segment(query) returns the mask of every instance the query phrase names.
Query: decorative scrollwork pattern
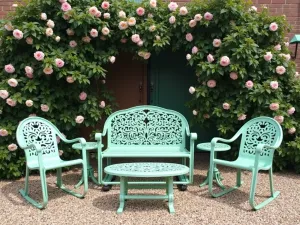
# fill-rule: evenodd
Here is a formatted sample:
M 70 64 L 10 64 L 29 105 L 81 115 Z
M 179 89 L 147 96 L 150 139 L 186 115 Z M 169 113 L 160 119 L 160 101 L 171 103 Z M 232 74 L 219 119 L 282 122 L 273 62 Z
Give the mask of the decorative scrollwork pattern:
M 267 121 L 258 121 L 249 126 L 246 132 L 245 141 L 242 147 L 242 152 L 248 154 L 255 155 L 255 151 L 259 143 L 260 144 L 266 144 L 272 146 L 276 141 L 276 130 L 275 125 Z M 270 150 L 266 149 L 265 148 L 263 152 L 262 150 L 261 156 L 270 156 Z
M 56 144 L 56 140 L 53 135 L 52 130 L 50 126 L 40 121 L 31 121 L 24 125 L 22 132 L 25 141 L 27 145 L 34 143 L 39 144 L 42 148 L 43 154 L 48 154 L 55 153 L 57 150 Z M 37 155 L 37 153 L 35 149 L 30 149 L 29 152 L 29 156 Z
M 188 167 L 185 166 L 180 164 L 170 163 L 155 163 L 149 162 L 151 163 L 126 163 L 116 164 L 110 165 L 110 166 L 106 168 L 112 171 L 112 170 L 116 172 L 141 173 L 158 173 L 158 174 L 162 172 L 174 172 L 184 170 Z
M 156 110 L 151 109 L 147 110 L 140 109 L 135 111 L 125 112 L 121 114 L 117 114 L 111 121 L 111 143 L 119 145 L 172 145 L 181 144 L 183 141 L 183 131 L 184 131 L 182 118 L 178 115 L 167 112 Z

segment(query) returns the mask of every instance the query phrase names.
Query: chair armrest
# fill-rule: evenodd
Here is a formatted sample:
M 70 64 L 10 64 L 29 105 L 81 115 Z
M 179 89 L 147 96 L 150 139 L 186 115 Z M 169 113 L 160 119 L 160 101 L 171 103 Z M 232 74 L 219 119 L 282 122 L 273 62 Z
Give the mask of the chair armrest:
M 103 137 L 106 135 L 102 133 L 95 133 L 95 140 L 98 141 L 102 141 L 102 137 Z
M 275 150 L 275 149 L 279 147 L 280 146 L 270 146 L 266 144 L 258 144 L 257 148 L 255 149 L 256 153 L 256 154 L 260 155 L 260 154 L 263 150 L 263 148 L 267 148 Z
M 44 167 L 42 157 L 43 153 L 42 152 L 42 148 L 40 144 L 34 143 L 32 143 L 27 146 L 21 146 L 19 147 L 25 150 L 30 149 L 28 148 L 33 148 L 37 151 L 38 155 L 38 159 L 39 167 L 40 169 L 44 169 Z
M 67 143 L 70 143 L 79 142 L 83 145 L 86 145 L 86 141 L 85 138 L 79 137 L 81 138 L 77 138 L 69 140 L 65 138 L 62 138 L 63 141 Z

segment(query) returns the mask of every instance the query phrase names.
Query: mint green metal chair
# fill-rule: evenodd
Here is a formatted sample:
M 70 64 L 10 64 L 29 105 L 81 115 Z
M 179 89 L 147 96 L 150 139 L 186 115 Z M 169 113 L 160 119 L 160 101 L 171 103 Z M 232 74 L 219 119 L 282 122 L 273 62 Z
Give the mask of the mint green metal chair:
M 16 136 L 18 144 L 25 151 L 26 161 L 26 166 L 25 189 L 20 189 L 20 194 L 31 204 L 40 209 L 45 208 L 48 202 L 48 196 L 46 178 L 46 170 L 57 169 L 57 186 L 64 191 L 79 198 L 83 198 L 87 192 L 88 189 L 86 157 L 86 142 L 84 138 L 78 138 L 71 140 L 67 140 L 62 134 L 52 123 L 45 119 L 38 117 L 30 117 L 20 122 L 18 126 Z M 62 182 L 62 167 L 72 166 L 82 164 L 83 168 L 84 186 L 83 194 L 80 194 L 66 188 Z M 62 160 L 59 156 L 56 136 L 58 136 L 63 142 L 69 143 L 80 142 L 83 150 L 82 153 L 83 158 L 74 160 L 66 161 Z M 29 174 L 30 170 L 39 170 L 40 174 L 43 199 L 43 203 L 38 203 L 29 196 Z
M 267 117 L 259 117 L 251 120 L 242 126 L 239 130 L 231 139 L 213 138 L 211 142 L 210 164 L 209 183 L 209 191 L 213 197 L 218 197 L 226 194 L 240 187 L 242 183 L 241 178 L 241 169 L 252 171 L 252 180 L 250 190 L 250 195 L 249 199 L 251 207 L 255 210 L 257 210 L 265 206 L 273 200 L 279 195 L 279 191 L 274 192 L 273 183 L 272 165 L 273 161 L 274 150 L 279 147 L 282 141 L 283 137 L 282 129 L 278 122 L 271 118 Z M 217 164 L 230 167 L 237 168 L 237 173 L 236 184 L 234 187 L 228 188 L 218 193 L 213 193 L 213 170 Z M 235 141 L 241 134 L 241 140 L 238 158 L 234 161 L 228 161 L 214 158 L 214 150 L 215 146 L 218 141 L 228 143 Z M 271 197 L 256 205 L 255 199 L 255 195 L 257 183 L 257 177 L 259 170 L 266 170 L 269 172 L 270 190 Z

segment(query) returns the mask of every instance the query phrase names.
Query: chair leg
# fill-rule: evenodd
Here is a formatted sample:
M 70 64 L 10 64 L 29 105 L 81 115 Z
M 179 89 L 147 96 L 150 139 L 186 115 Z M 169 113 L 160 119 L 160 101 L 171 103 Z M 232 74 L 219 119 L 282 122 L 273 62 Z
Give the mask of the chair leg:
M 34 200 L 28 195 L 29 187 L 29 169 L 26 165 L 26 172 L 25 185 L 25 189 L 20 189 L 19 191 L 23 198 L 34 206 L 40 209 L 44 209 L 47 205 L 48 201 L 48 196 L 46 179 L 46 175 L 44 170 L 40 170 L 40 174 L 42 191 L 43 199 L 43 203 L 40 203 Z
M 218 193 L 213 193 L 212 187 L 213 183 L 213 169 L 215 166 L 214 162 L 212 166 L 210 166 L 209 175 L 209 191 L 212 196 L 216 198 L 224 195 L 237 189 L 241 186 L 242 183 L 241 178 L 241 170 L 239 169 L 237 170 L 236 181 L 236 185 L 232 187 L 227 188 L 222 191 Z
M 83 176 L 84 189 L 83 194 L 80 194 L 76 192 L 65 187 L 62 182 L 62 168 L 57 168 L 57 187 L 64 191 L 65 192 L 79 198 L 83 198 L 87 192 L 88 188 L 87 173 L 87 167 L 85 162 L 83 162 L 83 169 L 82 167 L 83 173 L 82 172 Z
M 258 210 L 262 208 L 272 201 L 276 198 L 277 198 L 280 193 L 279 191 L 274 192 L 273 183 L 273 179 L 272 166 L 269 170 L 269 174 L 270 188 L 271 197 L 270 197 L 264 201 L 258 204 L 255 203 L 255 196 L 257 181 L 258 170 L 256 170 L 254 169 L 252 173 L 252 180 L 251 184 L 249 201 L 251 206 L 253 209 L 254 210 Z

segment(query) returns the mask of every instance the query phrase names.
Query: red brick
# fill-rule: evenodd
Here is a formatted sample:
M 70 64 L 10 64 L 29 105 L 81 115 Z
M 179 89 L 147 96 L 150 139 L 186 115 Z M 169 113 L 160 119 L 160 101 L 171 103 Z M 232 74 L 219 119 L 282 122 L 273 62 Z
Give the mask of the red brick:
M 271 2 L 271 0 L 258 0 L 258 2 L 256 3 L 261 4 L 270 4 Z
M 286 2 L 286 0 L 272 0 L 272 4 L 285 4 Z

